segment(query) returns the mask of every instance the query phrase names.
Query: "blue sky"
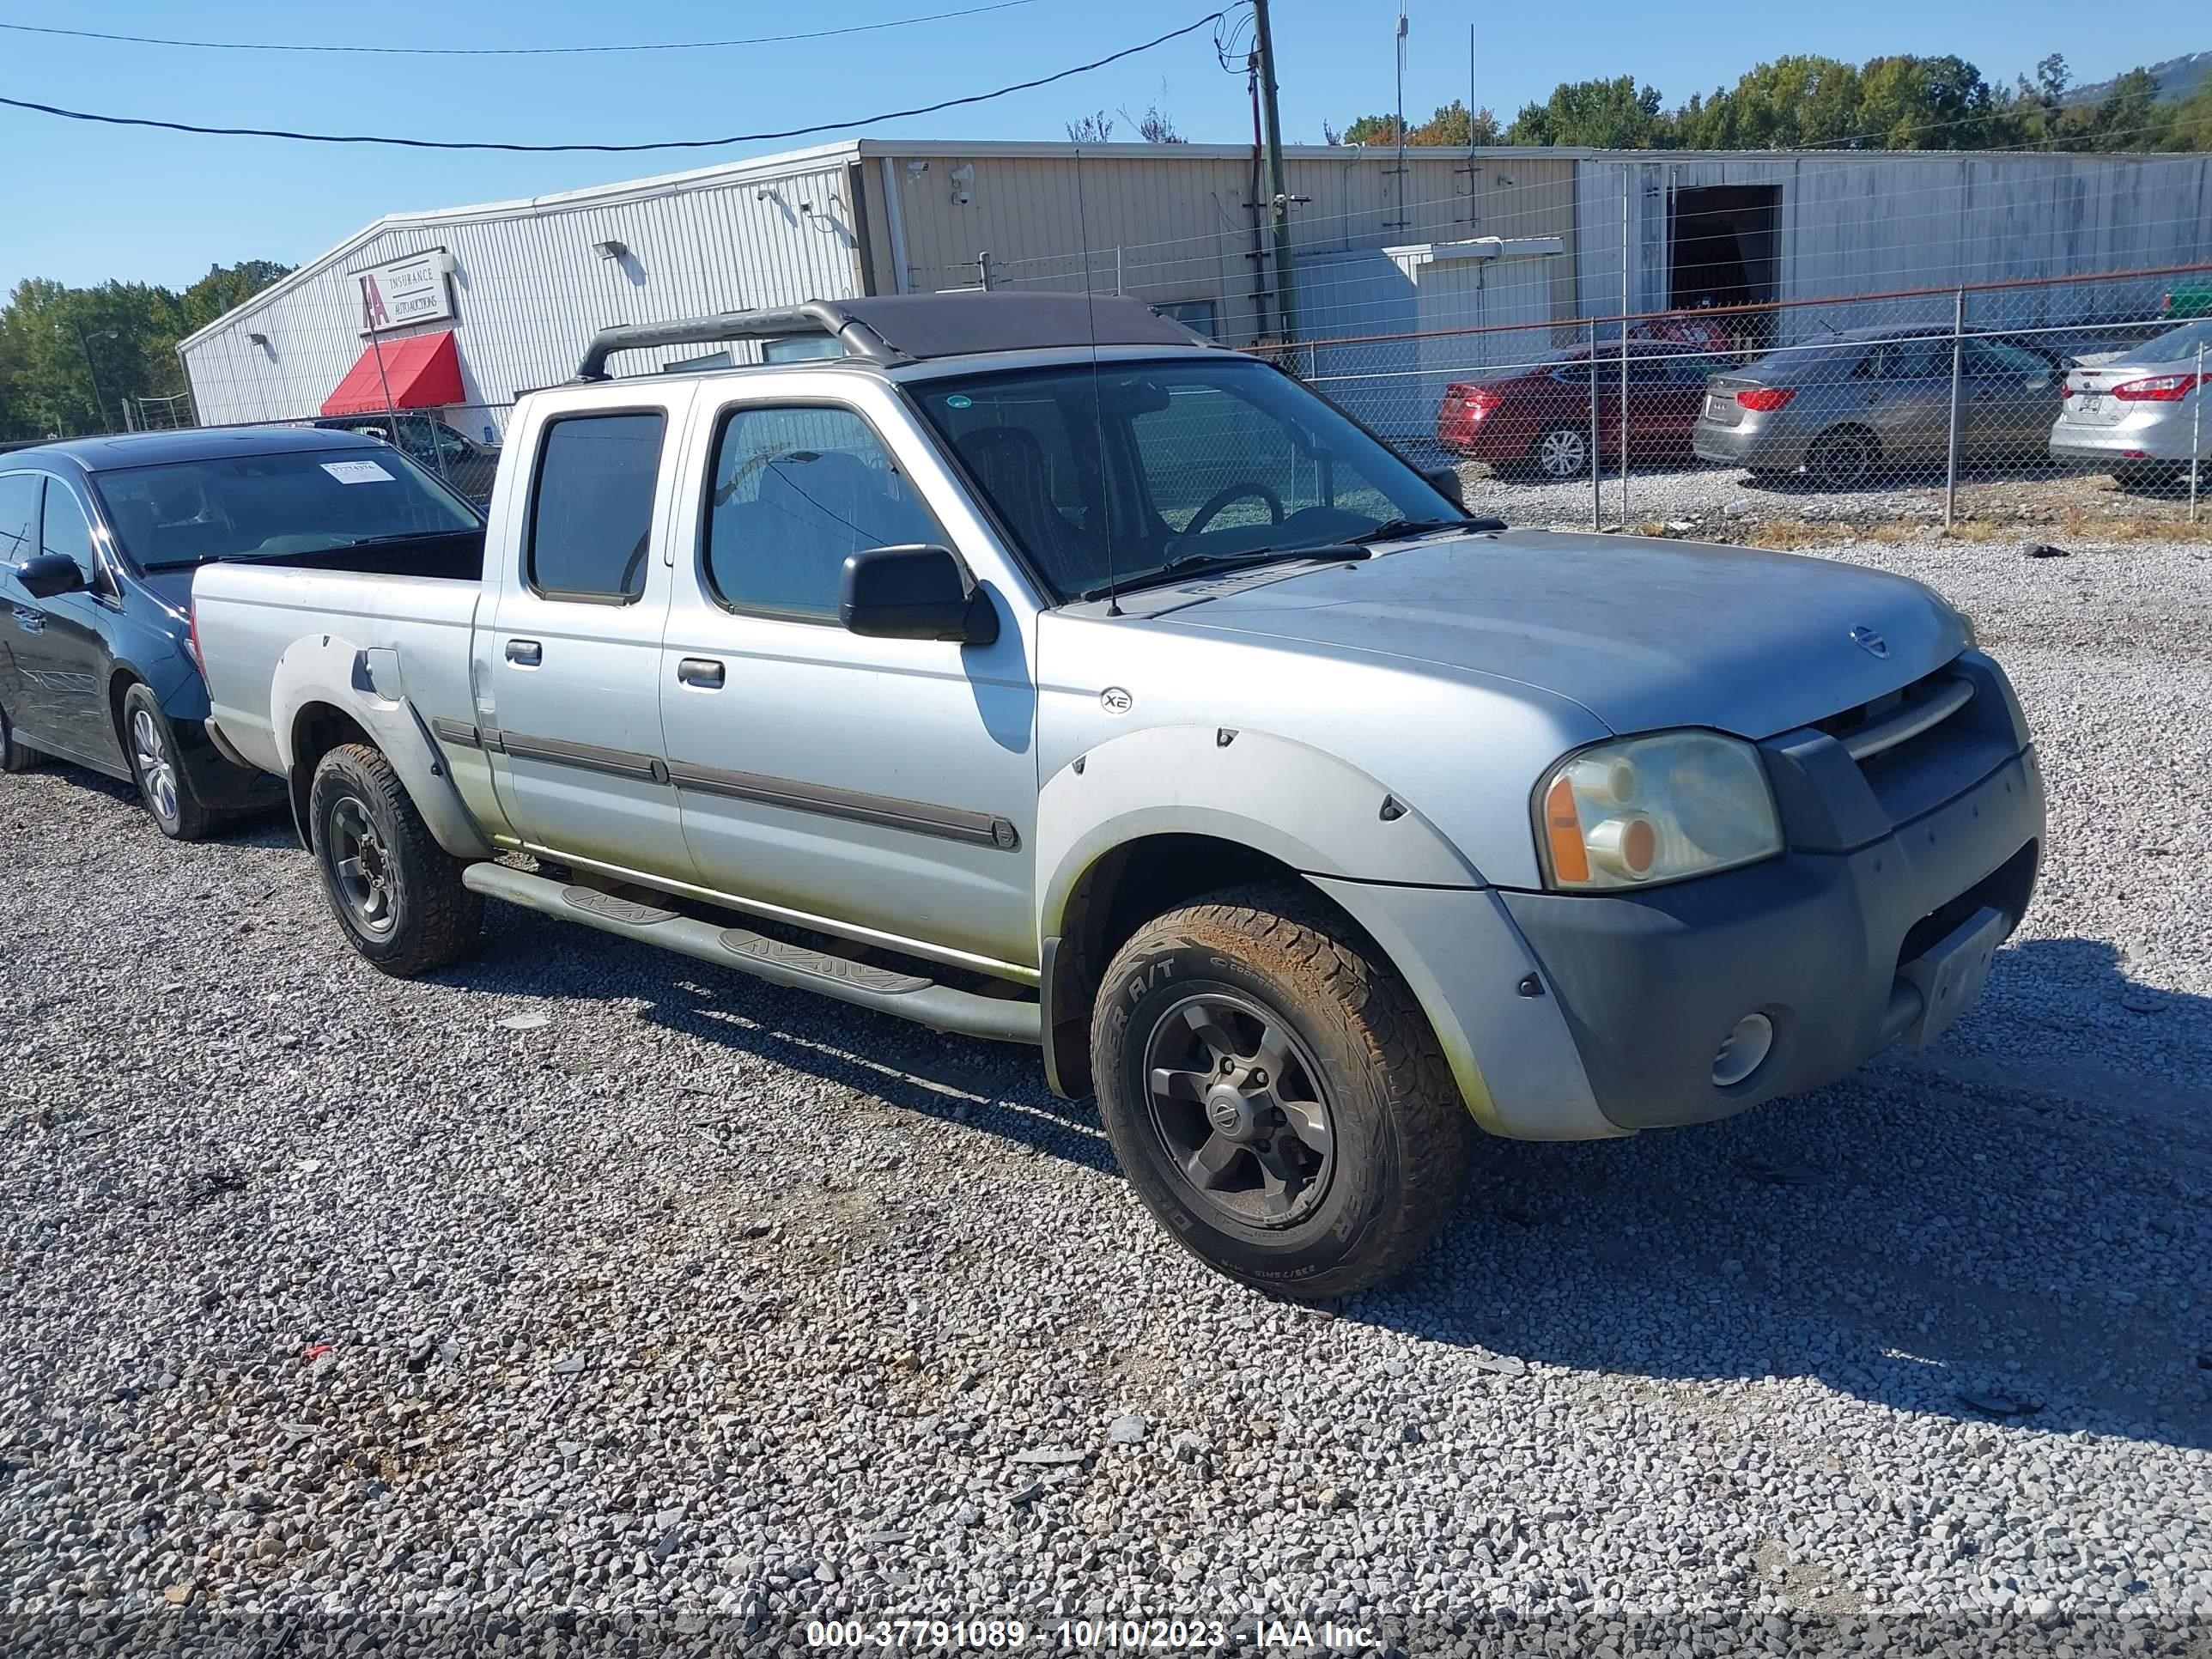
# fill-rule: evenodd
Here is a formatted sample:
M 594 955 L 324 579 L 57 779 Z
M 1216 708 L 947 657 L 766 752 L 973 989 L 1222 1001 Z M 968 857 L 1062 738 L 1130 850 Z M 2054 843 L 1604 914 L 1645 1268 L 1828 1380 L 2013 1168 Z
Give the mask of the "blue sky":
M 466 137 L 618 141 L 785 127 L 978 91 L 1103 55 L 1194 19 L 1218 0 L 1036 0 L 997 14 L 819 42 L 683 53 L 471 59 L 204 52 L 0 33 L 0 94 L 79 108 L 210 123 Z M 113 276 L 185 284 L 215 263 L 255 257 L 302 262 L 384 212 L 514 197 L 668 171 L 795 144 L 629 156 L 424 154 L 104 129 L 0 108 L 0 151 L 17 184 L 0 258 L 0 287 L 33 274 L 83 284 Z M 2001 83 L 2059 50 L 2084 82 L 2212 45 L 2212 29 L 2191 7 L 2130 7 L 2124 28 L 2080 0 L 1867 0 L 1850 6 L 1734 4 L 1705 22 L 1651 0 L 1490 7 L 1413 0 L 1407 110 L 1419 115 L 1466 91 L 1468 23 L 1481 25 L 1481 100 L 1505 117 L 1561 80 L 1633 71 L 1674 102 L 1782 52 L 1817 52 L 1856 60 L 1883 52 L 1960 52 Z M 695 0 L 636 0 L 624 6 L 545 0 L 529 5 L 245 7 L 203 0 L 117 0 L 94 9 L 70 0 L 0 0 L 0 21 L 198 38 L 446 46 L 562 45 L 731 37 L 915 16 L 974 0 L 832 0 L 811 8 Z M 1221 73 L 1204 32 L 1092 75 L 980 106 L 864 130 L 876 136 L 1056 139 L 1082 111 L 1162 103 L 1188 138 L 1240 143 L 1250 128 L 1242 77 Z M 1322 125 L 1391 106 L 1396 0 L 1276 0 L 1285 137 L 1319 143 Z

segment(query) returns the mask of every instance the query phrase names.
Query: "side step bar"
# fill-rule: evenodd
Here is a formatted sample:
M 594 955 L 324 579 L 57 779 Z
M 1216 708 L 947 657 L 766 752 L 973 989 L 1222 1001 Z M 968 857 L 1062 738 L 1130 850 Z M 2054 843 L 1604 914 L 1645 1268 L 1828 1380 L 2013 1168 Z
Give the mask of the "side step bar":
M 784 986 L 805 990 L 914 1021 L 942 1031 L 1032 1046 L 1042 1042 L 1041 1012 L 1037 1001 L 994 997 L 939 984 L 931 980 L 799 946 L 735 926 L 726 927 L 596 889 L 560 883 L 494 862 L 477 862 L 464 868 L 463 883 L 473 891 L 646 944 L 657 945 Z

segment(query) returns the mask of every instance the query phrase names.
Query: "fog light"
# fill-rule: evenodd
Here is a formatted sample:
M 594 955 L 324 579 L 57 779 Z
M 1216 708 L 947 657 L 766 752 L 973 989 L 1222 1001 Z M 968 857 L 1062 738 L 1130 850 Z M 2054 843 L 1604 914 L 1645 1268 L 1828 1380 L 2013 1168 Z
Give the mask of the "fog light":
M 1712 1067 L 1712 1080 L 1716 1086 L 1725 1088 L 1741 1083 L 1757 1070 L 1771 1051 L 1774 1036 L 1772 1022 L 1764 1014 L 1752 1012 L 1740 1020 L 1720 1045 Z

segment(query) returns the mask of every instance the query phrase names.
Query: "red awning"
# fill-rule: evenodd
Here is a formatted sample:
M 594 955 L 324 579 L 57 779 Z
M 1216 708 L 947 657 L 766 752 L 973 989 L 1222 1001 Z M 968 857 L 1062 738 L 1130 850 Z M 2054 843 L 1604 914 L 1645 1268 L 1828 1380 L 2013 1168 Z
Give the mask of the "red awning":
M 440 331 L 370 345 L 320 408 L 324 417 L 384 411 L 386 408 L 422 409 L 458 404 L 465 401 L 454 338 L 451 331 Z

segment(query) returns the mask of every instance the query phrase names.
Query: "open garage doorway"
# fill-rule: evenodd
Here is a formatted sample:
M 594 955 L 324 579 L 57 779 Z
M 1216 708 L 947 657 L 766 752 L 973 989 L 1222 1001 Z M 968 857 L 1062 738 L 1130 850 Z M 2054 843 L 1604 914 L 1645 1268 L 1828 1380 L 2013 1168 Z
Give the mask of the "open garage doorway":
M 1685 311 L 1769 303 L 1777 297 L 1777 229 L 1780 186 L 1724 185 L 1676 188 L 1670 201 L 1670 307 Z M 1721 319 L 1724 329 L 1745 350 L 1771 347 L 1776 337 L 1776 316 L 1771 311 L 1739 314 Z

